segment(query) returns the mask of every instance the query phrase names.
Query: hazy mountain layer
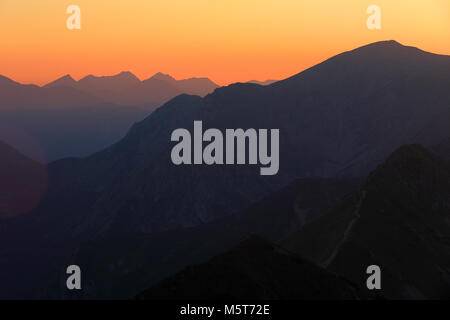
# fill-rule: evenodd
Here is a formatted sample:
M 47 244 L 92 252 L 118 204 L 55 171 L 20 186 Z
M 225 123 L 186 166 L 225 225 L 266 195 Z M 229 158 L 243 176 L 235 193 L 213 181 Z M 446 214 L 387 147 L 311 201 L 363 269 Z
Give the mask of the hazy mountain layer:
M 413 142 L 434 145 L 450 135 L 450 76 L 450 57 L 434 55 L 390 41 L 372 44 L 334 57 L 291 78 L 266 86 L 247 84 L 237 84 L 217 89 L 205 98 L 183 95 L 173 99 L 143 121 L 135 125 L 123 140 L 104 151 L 90 157 L 79 164 L 79 175 L 85 177 L 89 189 L 99 191 L 99 198 L 91 209 L 92 214 L 83 228 L 105 232 L 157 232 L 175 228 L 194 226 L 237 211 L 299 177 L 349 177 L 366 175 L 400 145 Z M 170 137 L 173 129 L 184 128 L 193 131 L 193 120 L 202 120 L 204 128 L 280 128 L 280 170 L 276 176 L 259 176 L 259 167 L 246 165 L 224 166 L 174 166 L 170 158 L 171 147 Z
M 10 221 L 6 232 L 0 235 L 4 243 L 18 243 L 14 246 L 2 251 L 18 258 L 24 252 L 52 252 L 52 246 L 63 241 L 77 244 L 88 240 L 97 241 L 101 239 L 143 233 L 153 235 L 201 226 L 242 211 L 250 205 L 298 178 L 319 177 L 350 177 L 366 175 L 400 145 L 414 141 L 434 146 L 450 135 L 449 82 L 450 58 L 428 53 L 390 41 L 372 44 L 334 57 L 291 78 L 266 86 L 250 84 L 237 84 L 218 89 L 205 97 L 182 95 L 170 101 L 133 127 L 121 141 L 102 151 L 82 160 L 71 159 L 59 161 L 49 166 L 50 180 L 49 190 L 38 209 L 28 215 Z M 278 128 L 280 132 L 280 169 L 277 176 L 259 176 L 259 166 L 240 165 L 230 166 L 174 166 L 170 159 L 171 148 L 170 135 L 174 129 L 185 128 L 192 130 L 193 120 L 202 120 L 205 128 Z M 61 259 L 73 256 L 69 250 L 61 255 Z
M 67 157 L 84 157 L 105 148 L 121 139 L 135 122 L 140 121 L 163 103 L 182 93 L 194 94 L 203 96 L 213 91 L 218 86 L 206 78 L 194 78 L 182 80 L 176 80 L 168 75 L 158 74 L 142 82 L 130 72 L 122 72 L 116 75 L 99 77 L 90 75 L 76 81 L 68 74 L 42 87 L 21 84 L 0 75 L 0 138 L 32 158 L 47 162 Z
M 125 105 L 136 105 L 144 107 L 151 111 L 178 95 L 183 94 L 187 94 L 203 96 L 215 90 L 218 86 L 207 78 L 192 78 L 180 80 L 175 79 L 169 75 L 158 73 L 148 79 L 142 81 L 130 72 L 123 72 L 112 76 L 97 76 L 89 75 L 76 82 L 70 75 L 64 76 L 44 86 L 44 88 L 61 88 L 67 86 L 88 93 L 105 101 Z

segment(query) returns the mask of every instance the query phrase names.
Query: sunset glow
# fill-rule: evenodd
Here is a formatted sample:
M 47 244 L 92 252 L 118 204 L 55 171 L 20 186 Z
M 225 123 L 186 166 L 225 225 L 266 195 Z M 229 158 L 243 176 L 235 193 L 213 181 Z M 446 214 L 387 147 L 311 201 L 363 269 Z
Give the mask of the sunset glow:
M 342 1 L 328 0 L 301 1 L 297 0 L 189 0 L 73 0 L 69 1 L 41 0 L 0 0 L 0 26 L 1 44 L 0 73 L 20 82 L 43 84 L 67 73 L 78 79 L 88 74 L 101 75 L 111 75 L 127 69 L 143 80 L 157 72 L 167 73 L 177 78 L 198 77 L 208 77 L 220 85 L 242 81 L 286 78 L 335 54 L 375 41 L 393 39 L 405 45 L 416 46 L 427 51 L 443 54 L 450 54 L 450 0 L 346 0 Z M 382 30 L 369 30 L 366 26 L 366 7 L 376 3 L 382 10 Z M 66 25 L 66 9 L 71 3 L 81 7 L 82 25 L 81 30 L 67 30 Z

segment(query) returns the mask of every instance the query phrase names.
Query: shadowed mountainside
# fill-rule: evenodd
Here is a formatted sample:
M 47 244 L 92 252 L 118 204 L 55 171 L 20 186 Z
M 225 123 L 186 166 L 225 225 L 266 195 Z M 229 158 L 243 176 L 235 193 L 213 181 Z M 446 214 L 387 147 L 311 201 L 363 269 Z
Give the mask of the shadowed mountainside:
M 93 213 L 83 228 L 106 232 L 157 232 L 175 228 L 194 226 L 243 209 L 248 205 L 299 177 L 341 177 L 364 176 L 399 146 L 410 142 L 434 145 L 450 135 L 450 94 L 448 90 L 450 83 L 450 57 L 434 55 L 390 41 L 372 44 L 334 57 L 293 77 L 265 87 L 251 84 L 238 84 L 217 89 L 203 99 L 196 96 L 181 95 L 164 105 L 143 121 L 135 125 L 124 139 L 109 148 L 82 161 L 76 169 L 79 175 L 85 178 L 87 189 L 100 191 L 100 197 L 91 209 Z M 203 128 L 280 128 L 280 170 L 276 176 L 259 176 L 259 167 L 246 165 L 224 166 L 174 166 L 170 158 L 170 151 L 174 143 L 169 142 L 173 129 L 184 128 L 192 130 L 193 120 L 203 120 Z
M 307 220 L 319 215 L 337 203 L 346 195 L 354 191 L 359 185 L 360 180 L 330 179 L 301 179 L 250 206 L 242 212 L 191 228 L 177 229 L 157 234 L 126 234 L 108 237 L 83 243 L 76 252 L 65 264 L 79 263 L 89 270 L 90 278 L 89 283 L 77 297 L 85 299 L 102 298 L 128 298 L 137 292 L 190 264 L 200 263 L 216 254 L 229 248 L 241 240 L 253 234 L 261 236 L 272 241 L 278 241 L 297 229 Z M 73 297 L 77 293 L 67 293 L 63 284 L 64 278 L 57 280 L 48 292 L 48 297 Z M 63 269 L 58 274 L 64 275 Z
M 188 267 L 179 273 L 159 283 L 137 295 L 136 299 L 241 299 L 287 299 L 291 300 L 300 299 L 314 300 L 319 299 L 366 299 L 370 297 L 349 282 L 310 263 L 299 257 L 279 249 L 278 247 L 260 238 L 254 236 L 243 241 L 238 245 L 225 253 L 219 255 L 200 265 Z
M 359 190 L 348 196 L 325 215 L 313 220 L 281 241 L 281 248 L 254 237 L 200 265 L 193 265 L 145 290 L 136 297 L 140 299 L 181 299 L 191 297 L 199 299 L 229 298 L 240 299 L 302 299 L 351 298 L 338 289 L 345 289 L 345 283 L 336 282 L 325 273 L 305 270 L 302 266 L 303 257 L 320 265 L 330 272 L 351 280 L 355 287 L 365 288 L 367 276 L 366 268 L 373 264 L 381 266 L 382 289 L 376 293 L 391 299 L 448 299 L 450 295 L 450 238 L 450 162 L 441 159 L 419 145 L 403 146 L 389 156 L 387 160 L 373 171 Z M 261 216 L 265 216 L 263 202 L 253 205 Z M 374 293 L 361 288 L 357 296 L 368 297 Z M 301 264 L 291 268 L 287 260 L 288 256 Z M 280 203 L 280 214 L 285 213 L 286 208 Z M 316 285 L 311 288 L 309 281 Z M 277 195 L 268 198 L 276 199 Z M 286 193 L 287 189 L 278 193 Z
M 389 298 L 430 299 L 448 299 L 450 294 L 450 164 L 418 145 L 409 145 L 401 148 L 392 154 L 386 161 L 370 174 L 363 186 L 329 213 L 311 222 L 283 241 L 283 247 L 299 254 L 357 283 L 364 283 L 366 276 L 365 269 L 370 265 L 375 264 L 380 266 L 382 271 L 382 295 Z
M 28 212 L 38 205 L 41 198 L 44 194 L 47 188 L 47 170 L 45 166 L 24 156 L 0 140 L 0 220 L 17 216 Z
M 432 151 L 433 151 L 441 157 L 445 159 L 450 160 L 450 138 L 447 138 L 436 145 L 432 147 Z

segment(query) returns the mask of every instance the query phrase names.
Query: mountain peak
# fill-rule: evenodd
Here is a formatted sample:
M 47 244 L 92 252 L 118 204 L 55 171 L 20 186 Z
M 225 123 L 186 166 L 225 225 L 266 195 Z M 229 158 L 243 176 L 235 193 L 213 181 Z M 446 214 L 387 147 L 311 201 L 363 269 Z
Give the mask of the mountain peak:
M 380 41 L 369 44 L 368 46 L 376 46 L 393 47 L 405 47 L 405 46 L 395 40 L 382 40 L 384 41 Z
M 406 145 L 402 146 L 397 149 L 386 159 L 385 164 L 389 164 L 398 165 L 399 163 L 408 162 L 415 161 L 413 162 L 435 161 L 439 158 L 434 154 L 421 145 L 417 144 L 412 144 L 410 145 Z
M 76 81 L 68 74 L 65 75 L 45 85 L 44 87 L 67 86 L 72 86 L 76 84 Z
M 119 73 L 114 75 L 102 76 L 95 76 L 91 74 L 87 75 L 80 80 L 81 81 L 85 80 L 98 79 L 114 79 L 135 80 L 140 81 L 134 74 L 129 71 L 123 71 Z
M 140 81 L 134 74 L 129 71 L 123 71 L 118 74 L 112 77 L 117 77 L 125 79 L 136 80 Z
M 410 46 L 406 46 L 394 40 L 385 40 L 371 43 L 357 48 L 348 52 L 352 53 L 361 52 L 365 52 L 377 54 L 382 54 L 403 53 L 408 53 L 408 55 L 411 51 L 424 52 L 416 47 Z
M 67 80 L 75 81 L 71 75 L 69 74 L 67 74 L 59 78 L 59 80 L 64 80 L 62 79 Z
M 171 76 L 169 74 L 165 74 L 161 72 L 158 72 L 150 78 L 149 79 L 161 80 L 166 81 L 174 81 L 175 79 Z
M 384 181 L 390 176 L 401 177 L 401 181 L 408 181 L 408 185 L 412 185 L 414 181 L 418 183 L 424 183 L 423 177 L 432 177 L 436 176 L 436 181 L 440 179 L 438 175 L 447 176 L 450 172 L 448 172 L 444 175 L 444 169 L 436 170 L 437 167 L 446 168 L 447 166 L 446 161 L 442 159 L 421 145 L 417 144 L 412 144 L 399 147 L 386 159 L 384 163 L 378 166 L 369 176 L 368 181 Z
M 84 81 L 82 80 L 87 80 L 97 78 L 97 77 L 92 74 L 88 74 L 90 75 L 87 75 L 79 80 L 79 82 Z

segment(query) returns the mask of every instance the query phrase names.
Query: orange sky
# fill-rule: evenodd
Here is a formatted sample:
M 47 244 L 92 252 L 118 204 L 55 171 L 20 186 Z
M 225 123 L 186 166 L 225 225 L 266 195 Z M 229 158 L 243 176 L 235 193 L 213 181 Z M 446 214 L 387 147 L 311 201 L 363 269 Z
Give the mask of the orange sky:
M 416 46 L 427 51 L 450 55 L 450 0 L 444 0 L 189 0 L 0 0 L 0 73 L 20 82 L 43 84 L 67 73 L 78 79 L 88 74 L 111 75 L 127 69 L 144 79 L 160 71 L 178 78 L 207 76 L 220 85 L 241 81 L 285 78 L 336 54 L 374 41 L 394 39 L 405 45 Z M 380 5 L 382 12 L 382 30 L 371 31 L 366 26 L 366 8 L 372 4 Z M 81 30 L 67 30 L 66 25 L 66 8 L 72 4 L 80 5 L 82 20 Z

